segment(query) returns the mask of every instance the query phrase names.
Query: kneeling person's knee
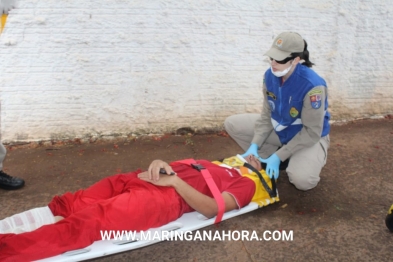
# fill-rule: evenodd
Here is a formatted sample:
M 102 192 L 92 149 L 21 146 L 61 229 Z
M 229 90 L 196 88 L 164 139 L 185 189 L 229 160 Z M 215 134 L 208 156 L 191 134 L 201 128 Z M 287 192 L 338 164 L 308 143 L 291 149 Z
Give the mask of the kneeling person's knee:
M 236 132 L 235 129 L 235 125 L 233 123 L 232 118 L 234 117 L 230 116 L 226 118 L 224 122 L 224 127 L 227 133 L 228 132 L 230 134 Z
M 289 180 L 296 188 L 300 190 L 305 191 L 309 190 L 317 186 L 317 185 L 320 180 L 319 173 L 318 175 L 314 174 L 310 174 L 300 173 L 301 172 L 294 173 L 289 171 L 288 174 Z

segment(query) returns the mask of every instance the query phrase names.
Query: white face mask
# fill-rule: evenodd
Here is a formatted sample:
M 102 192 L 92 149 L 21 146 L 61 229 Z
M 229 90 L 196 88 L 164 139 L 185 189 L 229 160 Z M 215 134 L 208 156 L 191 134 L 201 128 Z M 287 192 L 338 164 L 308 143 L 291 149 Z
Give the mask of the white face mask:
M 270 68 L 272 73 L 277 77 L 281 77 L 286 75 L 291 69 L 292 67 L 292 63 L 291 63 L 290 67 L 289 67 L 286 69 L 282 71 L 273 71 L 272 67 Z

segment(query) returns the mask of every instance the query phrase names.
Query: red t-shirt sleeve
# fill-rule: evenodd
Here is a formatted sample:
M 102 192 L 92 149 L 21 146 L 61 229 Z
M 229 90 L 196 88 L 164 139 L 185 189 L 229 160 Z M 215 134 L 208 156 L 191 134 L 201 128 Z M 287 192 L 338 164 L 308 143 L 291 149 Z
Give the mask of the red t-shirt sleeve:
M 237 204 L 239 208 L 241 208 L 249 204 L 251 201 L 255 192 L 255 183 L 250 179 L 246 177 L 240 177 L 236 182 L 232 184 L 227 188 L 222 191 L 230 194 L 234 197 Z

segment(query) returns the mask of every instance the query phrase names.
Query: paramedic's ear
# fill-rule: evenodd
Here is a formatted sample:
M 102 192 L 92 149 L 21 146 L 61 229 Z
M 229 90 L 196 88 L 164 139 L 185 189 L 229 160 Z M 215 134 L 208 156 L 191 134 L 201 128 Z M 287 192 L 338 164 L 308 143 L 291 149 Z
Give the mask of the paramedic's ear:
M 298 56 L 293 60 L 292 64 L 295 65 L 296 65 L 301 62 L 301 60 L 299 56 Z

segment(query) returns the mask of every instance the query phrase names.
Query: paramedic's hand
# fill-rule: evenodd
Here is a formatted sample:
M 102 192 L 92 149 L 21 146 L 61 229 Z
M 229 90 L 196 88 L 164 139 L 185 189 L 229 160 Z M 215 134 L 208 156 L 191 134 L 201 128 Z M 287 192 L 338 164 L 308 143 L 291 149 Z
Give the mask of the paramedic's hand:
M 175 174 L 175 173 L 172 168 L 169 164 L 161 160 L 154 160 L 149 166 L 147 173 L 147 177 L 148 179 L 153 181 L 157 181 L 162 177 L 160 174 L 160 169 L 164 169 L 165 170 L 167 175 L 164 176 L 166 176 Z
M 257 144 L 253 143 L 252 143 L 249 148 L 245 153 L 241 155 L 243 158 L 247 157 L 249 155 L 253 155 L 258 158 L 259 158 L 258 151 L 257 153 L 258 148 Z
M 271 179 L 272 179 L 273 175 L 275 179 L 277 179 L 279 175 L 279 166 L 281 161 L 279 157 L 274 152 L 269 158 L 265 159 L 260 158 L 260 161 L 267 164 L 266 171 L 266 172 Z

